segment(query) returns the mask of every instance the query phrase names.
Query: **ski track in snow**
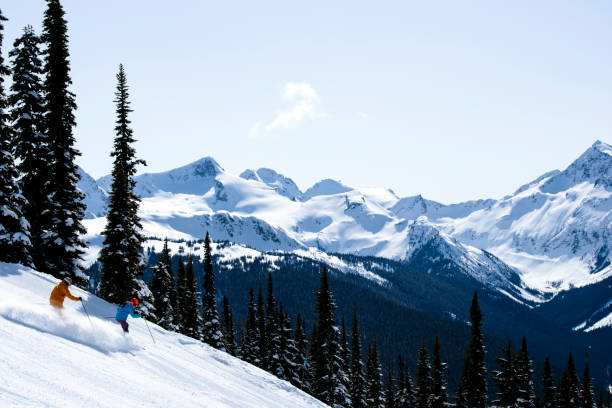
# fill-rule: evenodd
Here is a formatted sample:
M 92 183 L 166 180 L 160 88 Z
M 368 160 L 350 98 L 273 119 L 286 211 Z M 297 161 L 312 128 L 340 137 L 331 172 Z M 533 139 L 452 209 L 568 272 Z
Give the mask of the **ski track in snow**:
M 66 299 L 62 316 L 48 305 L 48 297 L 57 280 L 51 277 L 17 265 L 0 263 L 0 387 L 0 407 L 114 407 L 124 406 L 147 407 L 264 407 L 277 408 L 324 407 L 326 406 L 287 383 L 257 368 L 190 338 L 176 333 L 167 332 L 155 324 L 148 323 L 157 343 L 153 343 L 143 320 L 130 318 L 130 335 L 124 336 L 119 325 L 114 323 L 115 306 L 73 286 L 70 291 L 76 296 L 82 296 L 91 318 L 90 322 L 79 303 Z

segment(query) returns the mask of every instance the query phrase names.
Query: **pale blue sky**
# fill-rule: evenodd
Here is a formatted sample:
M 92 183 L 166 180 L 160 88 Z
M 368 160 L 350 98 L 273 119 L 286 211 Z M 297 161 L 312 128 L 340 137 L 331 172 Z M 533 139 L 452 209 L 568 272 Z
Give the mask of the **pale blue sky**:
M 270 167 L 290 177 L 304 190 L 322 178 L 334 178 L 356 187 L 390 187 L 400 196 L 417 194 L 446 203 L 479 198 L 500 197 L 549 170 L 565 167 L 597 139 L 612 143 L 612 4 L 607 1 L 493 1 L 301 2 L 109 0 L 99 1 L 63 0 L 69 23 L 72 75 L 78 103 L 76 137 L 82 154 L 79 164 L 96 178 L 109 173 L 114 121 L 113 95 L 117 65 L 124 63 L 135 111 L 132 117 L 139 156 L 148 162 L 147 172 L 166 170 L 211 155 L 228 171 L 238 174 L 246 168 Z M 4 56 L 25 23 L 39 28 L 45 4 L 44 0 L 3 0 L 2 11 L 9 20 L 5 26 Z

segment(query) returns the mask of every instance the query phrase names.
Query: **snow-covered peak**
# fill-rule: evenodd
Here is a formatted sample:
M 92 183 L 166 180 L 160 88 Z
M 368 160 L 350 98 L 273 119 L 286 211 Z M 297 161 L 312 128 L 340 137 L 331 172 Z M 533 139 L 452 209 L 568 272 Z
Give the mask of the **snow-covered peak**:
M 338 181 L 331 179 L 325 179 L 316 183 L 305 192 L 304 193 L 304 202 L 316 196 L 334 195 L 351 191 L 353 189 L 345 185 Z
M 277 193 L 294 201 L 301 201 L 303 196 L 301 191 L 291 178 L 286 177 L 272 169 L 266 168 L 261 168 L 257 170 L 248 169 L 241 173 L 240 177 L 247 180 L 255 180 L 263 183 L 274 189 Z
M 596 184 L 603 182 L 607 185 L 612 187 L 612 148 L 609 144 L 597 141 L 589 148 L 564 171 L 548 179 L 541 187 L 541 191 L 554 194 L 568 189 L 575 185 L 585 182 Z
M 78 187 L 85 195 L 83 202 L 86 206 L 85 218 L 94 218 L 104 216 L 107 210 L 108 198 L 106 191 L 102 189 L 94 179 L 79 166 L 77 170 L 79 177 Z

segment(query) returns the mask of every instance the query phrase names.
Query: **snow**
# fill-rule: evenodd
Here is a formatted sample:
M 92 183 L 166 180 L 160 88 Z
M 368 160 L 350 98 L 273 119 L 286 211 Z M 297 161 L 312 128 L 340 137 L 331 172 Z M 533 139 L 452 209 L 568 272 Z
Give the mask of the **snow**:
M 598 265 L 597 253 L 610 260 L 607 249 L 612 247 L 612 147 L 598 140 L 565 170 L 548 172 L 499 200 L 478 200 L 446 205 L 418 196 L 399 198 L 390 189 L 370 188 L 353 188 L 331 179 L 322 180 L 302 194 L 293 181 L 271 169 L 246 170 L 239 178 L 227 172 L 210 156 L 168 172 L 138 175 L 136 191 L 143 197 L 140 209 L 144 236 L 180 240 L 202 239 L 208 230 L 216 241 L 225 240 L 245 245 L 258 251 L 309 251 L 314 248 L 323 252 L 378 256 L 399 260 L 409 259 L 416 250 L 436 236 L 449 257 L 465 264 L 474 277 L 492 286 L 502 283 L 513 297 L 523 287 L 553 295 L 560 291 L 595 283 L 609 276 L 612 272 Z M 511 289 L 500 265 L 487 273 L 482 269 L 493 266 L 482 250 L 486 250 L 518 272 L 522 284 Z M 88 190 L 88 214 L 98 213 L 104 206 L 104 199 L 92 185 Z M 97 247 L 96 237 L 104 226 L 94 217 L 85 221 L 88 239 Z M 107 175 L 96 183 L 100 190 L 108 191 L 111 181 Z
M 91 318 L 91 323 L 83 312 L 80 304 L 67 299 L 61 316 L 48 305 L 48 296 L 57 280 L 49 276 L 17 265 L 0 263 L 0 291 L 3 295 L 0 304 L 0 361 L 0 407 L 42 406 L 49 407 L 115 407 L 119 406 L 162 407 L 176 406 L 187 407 L 325 407 L 321 403 L 290 385 L 257 368 L 183 335 L 166 331 L 156 325 L 149 323 L 155 342 L 154 344 L 142 319 L 130 319 L 130 335 L 124 336 L 119 325 L 113 323 L 115 306 L 77 288 L 71 287 L 73 295 L 82 296 Z

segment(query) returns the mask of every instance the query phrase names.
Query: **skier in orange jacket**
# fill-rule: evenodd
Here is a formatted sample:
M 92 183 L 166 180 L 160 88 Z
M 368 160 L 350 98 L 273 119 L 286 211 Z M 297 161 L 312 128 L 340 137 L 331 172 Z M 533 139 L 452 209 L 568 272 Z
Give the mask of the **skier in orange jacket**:
M 68 288 L 72 281 L 70 277 L 66 277 L 55 286 L 51 293 L 49 300 L 50 304 L 54 307 L 59 309 L 63 308 L 63 302 L 66 297 L 74 301 L 79 301 L 83 298 L 73 296 L 70 292 Z

